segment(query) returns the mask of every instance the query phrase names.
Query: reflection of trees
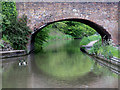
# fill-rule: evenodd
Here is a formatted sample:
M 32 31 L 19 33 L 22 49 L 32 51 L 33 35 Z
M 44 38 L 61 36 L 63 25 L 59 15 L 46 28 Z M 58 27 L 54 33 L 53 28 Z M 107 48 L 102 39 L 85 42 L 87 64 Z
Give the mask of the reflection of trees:
M 74 54 L 72 57 L 68 57 L 70 56 L 65 52 L 60 52 L 56 53 L 49 53 L 44 56 L 46 56 L 45 58 L 41 55 L 40 57 L 39 55 L 34 57 L 37 59 L 35 59 L 35 63 L 39 69 L 40 70 L 45 73 L 50 75 L 54 77 L 57 77 L 63 79 L 68 78 L 68 79 L 70 78 L 71 79 L 75 77 L 79 77 L 90 71 L 91 65 L 92 67 L 92 62 L 90 62 L 87 58 L 82 55 L 81 55 L 78 53 Z
M 46 53 L 45 54 L 41 54 L 35 55 L 34 63 L 32 63 L 34 67 L 35 70 L 32 71 L 37 71 L 34 73 L 42 74 L 48 77 L 49 76 L 56 79 L 63 80 L 71 82 L 72 79 L 72 85 L 74 81 L 78 80 L 80 81 L 76 81 L 80 83 L 85 83 L 94 81 L 97 77 L 97 76 L 101 77 L 111 72 L 109 70 L 104 68 L 105 67 L 101 67 L 98 63 L 93 61 L 94 60 L 90 60 L 91 58 L 86 55 L 82 54 L 79 49 L 79 43 L 77 43 L 73 41 L 70 41 L 72 42 L 63 45 L 63 46 L 55 48 L 56 49 L 52 48 L 51 50 L 46 51 Z M 91 70 L 89 69 L 94 68 Z
M 48 45 L 48 47 L 45 48 L 45 52 L 47 50 L 47 53 L 49 51 L 49 52 L 57 52 L 58 51 L 60 52 L 62 51 L 62 52 L 67 52 L 67 53 L 70 56 L 77 53 L 77 52 L 80 53 L 79 41 L 80 42 L 80 40 L 68 40 L 68 41 L 67 40 L 56 42 L 54 44 L 51 45 Z M 60 43 L 60 42 L 62 42 Z M 46 48 L 48 48 L 46 49 Z M 61 43 L 62 43 L 62 44 Z M 48 47 L 49 47 L 49 48 Z M 48 49 L 48 50 L 47 49 Z
M 34 65 L 32 67 L 34 74 L 37 74 L 38 76 L 42 74 L 43 74 L 44 77 L 42 78 L 47 77 L 48 79 L 52 79 L 52 82 L 56 82 L 57 79 L 57 83 L 58 82 L 62 84 L 67 84 L 74 85 L 81 84 L 82 85 L 90 83 L 95 81 L 97 77 L 97 75 L 89 70 L 87 70 L 83 67 L 84 66 L 87 67 L 88 65 L 83 64 L 83 66 L 82 67 L 81 67 L 84 72 L 85 69 L 86 73 L 84 75 L 80 75 L 76 76 L 76 74 L 74 77 L 75 72 L 72 72 L 70 69 L 75 67 L 71 67 L 75 64 L 77 64 L 75 62 L 71 61 L 69 64 L 69 66 L 65 65 L 68 66 L 65 68 L 67 68 L 73 73 L 73 77 L 71 81 L 70 79 L 72 78 L 69 79 L 65 78 L 67 79 L 64 78 L 64 80 L 61 76 L 61 79 L 54 76 L 52 76 L 47 73 L 47 75 L 42 69 L 41 71 L 41 67 L 40 69 L 38 65 L 37 67 L 36 63 L 38 63 L 40 65 L 39 63 L 41 62 L 32 61 L 32 65 L 33 64 L 36 64 Z M 77 73 L 82 72 L 79 68 L 77 72 L 79 72 Z M 56 65 L 56 69 L 57 67 L 59 65 Z M 46 67 L 48 71 L 50 70 Z M 78 65 L 75 65 L 78 66 L 79 65 L 80 66 L 78 62 Z

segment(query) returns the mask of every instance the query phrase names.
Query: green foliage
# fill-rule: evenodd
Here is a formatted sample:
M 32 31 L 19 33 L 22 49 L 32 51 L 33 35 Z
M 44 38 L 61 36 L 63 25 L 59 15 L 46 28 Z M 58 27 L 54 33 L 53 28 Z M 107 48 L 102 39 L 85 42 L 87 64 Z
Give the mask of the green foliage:
M 2 23 L 0 23 L 0 26 L 2 26 L 2 30 L 5 31 L 7 28 L 7 26 L 8 28 L 11 23 L 11 21 L 18 19 L 17 18 L 17 13 L 16 6 L 15 2 L 1 2 L 2 9 L 2 13 L 0 13 L 0 15 L 2 19 Z
M 16 6 L 15 2 L 1 2 L 2 8 L 2 13 L 0 13 L 1 17 L 0 19 L 2 22 L 1 24 L 0 22 L 0 27 L 2 27 L 2 31 L 1 29 L 0 33 L 2 33 L 2 39 L 6 41 L 10 42 L 10 43 L 14 49 L 26 49 L 26 45 L 28 42 L 29 37 L 28 36 L 31 32 L 31 31 L 27 25 L 27 16 L 23 15 L 22 18 L 17 19 L 17 13 Z
M 95 34 L 96 31 L 92 28 L 87 25 L 83 24 L 83 23 L 72 21 L 65 21 L 61 22 L 58 22 L 53 24 L 53 27 L 58 29 L 66 34 L 73 36 L 75 38 L 84 38 L 82 37 L 87 36 Z
M 103 45 L 101 40 L 99 40 L 99 41 L 95 43 L 91 49 L 89 51 L 90 54 L 100 55 L 104 55 L 105 58 L 109 59 L 114 56 L 118 58 L 119 58 L 118 55 L 119 57 L 118 53 L 120 53 L 120 51 L 115 47 L 111 44 L 110 45 L 111 41 L 110 40 L 106 42 L 108 43 L 103 43 Z M 108 44 L 109 42 L 109 46 Z
M 90 54 L 94 54 L 97 55 L 98 53 L 98 51 L 102 44 L 102 39 L 98 40 L 100 41 L 97 41 L 89 51 Z
M 100 40 L 96 42 L 93 46 L 88 52 L 91 54 L 100 55 L 104 55 L 105 58 L 109 59 L 114 56 L 120 58 L 118 57 L 118 53 L 120 53 L 120 52 L 115 46 L 114 48 L 114 43 L 113 45 L 112 40 L 104 41 L 104 43 L 102 43 L 102 39 L 100 35 L 91 35 L 93 36 L 85 37 L 83 38 L 80 43 L 80 46 L 89 44 L 91 41 Z
M 115 47 L 111 45 L 103 45 L 99 48 L 98 53 L 99 54 L 105 55 L 103 56 L 108 59 L 109 59 L 114 56 L 115 57 L 119 58 L 119 56 L 120 50 L 119 50 Z
M 93 36 L 83 37 L 83 38 L 80 42 L 80 46 L 85 45 L 86 45 L 92 41 L 98 40 L 102 38 L 101 37 L 100 35 L 91 35 Z
M 3 46 L 4 48 L 4 46 L 1 40 L 0 41 L 0 50 Z
M 6 42 L 10 43 L 10 42 L 5 35 L 2 35 L 2 40 L 4 40 Z
M 12 45 L 13 48 L 16 49 L 26 49 L 26 45 L 28 42 L 29 37 L 28 36 L 31 32 L 31 31 L 27 25 L 27 16 L 23 15 L 22 18 L 17 19 L 19 20 L 15 20 L 11 21 L 11 24 L 7 27 L 5 31 L 3 31 L 3 35 L 5 35 Z
M 17 18 L 17 13 L 16 6 L 15 2 L 2 2 L 2 14 L 5 15 L 6 15 L 6 17 L 10 20 L 15 19 L 13 18 Z
M 38 53 L 36 52 L 41 52 L 43 47 L 43 43 L 47 41 L 46 40 L 48 37 L 48 33 L 46 29 L 45 28 L 43 29 L 36 35 L 35 40 L 35 52 Z
M 48 39 L 47 37 L 47 42 L 53 41 L 64 40 L 72 39 L 72 36 L 71 35 L 67 35 L 63 33 L 57 29 L 51 28 L 53 30 L 48 30 L 49 34 Z
M 60 31 L 64 33 L 64 32 L 67 28 L 67 24 L 63 22 L 59 22 L 51 24 L 52 28 L 58 29 Z

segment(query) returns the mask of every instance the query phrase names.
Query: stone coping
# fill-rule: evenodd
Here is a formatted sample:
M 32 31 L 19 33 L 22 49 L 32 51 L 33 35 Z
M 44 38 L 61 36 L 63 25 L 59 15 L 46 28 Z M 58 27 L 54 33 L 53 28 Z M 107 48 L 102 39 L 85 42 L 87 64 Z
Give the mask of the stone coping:
M 10 53 L 19 52 L 24 52 L 26 50 L 14 50 L 10 51 L 0 51 L 0 54 L 6 53 Z
M 119 75 L 120 73 L 120 68 L 117 66 L 110 63 L 104 61 L 96 58 L 91 56 L 93 58 L 94 58 L 95 62 L 96 60 L 98 64 L 104 67 L 105 65 L 105 67 L 109 67 L 111 69 L 108 69 L 115 73 Z
M 14 50 L 10 51 L 1 51 L 0 54 L 0 58 L 4 58 L 17 57 L 25 55 L 27 55 L 27 52 L 24 50 Z

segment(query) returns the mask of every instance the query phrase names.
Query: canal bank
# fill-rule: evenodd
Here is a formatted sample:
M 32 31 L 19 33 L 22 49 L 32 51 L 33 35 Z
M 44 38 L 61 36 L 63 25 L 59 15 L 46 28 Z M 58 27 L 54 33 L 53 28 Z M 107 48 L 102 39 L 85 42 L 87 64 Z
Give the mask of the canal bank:
M 88 55 L 96 58 L 109 63 L 116 65 L 119 67 L 120 67 L 120 58 L 119 58 L 112 56 L 108 56 L 111 58 L 106 58 L 105 56 L 101 54 L 97 55 L 94 53 L 91 54 L 87 51 L 91 49 L 93 45 L 98 41 L 96 40 L 97 41 L 93 41 L 86 45 L 82 45 L 80 48 L 80 50 Z

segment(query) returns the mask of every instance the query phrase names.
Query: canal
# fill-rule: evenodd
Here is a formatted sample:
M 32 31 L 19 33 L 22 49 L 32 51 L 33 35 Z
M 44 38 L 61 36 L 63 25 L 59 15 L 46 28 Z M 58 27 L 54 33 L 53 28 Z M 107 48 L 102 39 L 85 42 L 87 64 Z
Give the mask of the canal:
M 49 45 L 45 47 L 43 52 L 38 53 L 29 55 L 27 56 L 12 58 L 7 59 L 3 59 L 2 67 L 3 69 L 2 80 L 2 84 L 3 88 L 118 88 L 118 76 L 116 73 L 112 72 L 110 68 L 105 66 L 100 65 L 96 60 L 89 56 L 85 54 L 80 51 L 79 40 L 70 40 L 66 41 L 57 41 L 53 43 L 49 43 Z M 18 66 L 19 60 L 26 60 L 27 64 L 26 66 Z

